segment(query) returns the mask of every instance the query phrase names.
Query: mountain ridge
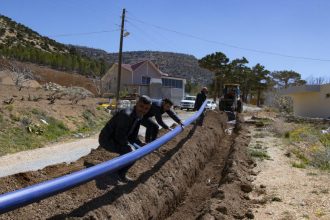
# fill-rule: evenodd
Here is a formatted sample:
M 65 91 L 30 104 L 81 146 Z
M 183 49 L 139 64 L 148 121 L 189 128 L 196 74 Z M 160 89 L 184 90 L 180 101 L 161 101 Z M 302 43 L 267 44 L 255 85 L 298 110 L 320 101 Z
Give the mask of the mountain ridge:
M 180 53 L 171 52 L 151 51 L 130 51 L 126 52 L 123 52 L 123 59 L 122 63 L 127 64 L 132 64 L 137 63 L 141 61 L 147 60 L 151 60 L 161 71 L 170 75 L 171 76 L 184 78 L 188 80 L 192 83 L 203 85 L 207 85 L 211 83 L 214 74 L 208 70 L 199 67 L 198 63 L 198 59 L 191 55 Z M 105 60 L 109 64 L 118 63 L 118 53 L 108 53 L 104 50 L 85 47 L 75 46 L 76 50 L 83 55 L 88 57 L 92 57 Z
M 109 53 L 101 49 L 91 48 L 83 46 L 61 44 L 50 38 L 41 35 L 35 31 L 21 24 L 14 21 L 10 18 L 0 14 L 0 52 L 3 57 L 24 62 L 29 62 L 44 66 L 47 66 L 57 70 L 66 71 L 73 73 L 78 73 L 87 76 L 102 76 L 112 64 L 118 62 L 118 53 Z M 214 74 L 206 69 L 202 69 L 198 64 L 198 59 L 191 55 L 181 53 L 154 51 L 129 51 L 123 53 L 123 63 L 132 64 L 145 60 L 150 60 L 158 66 L 161 71 L 170 75 L 170 76 L 184 78 L 191 83 L 202 85 L 207 85 L 211 83 Z

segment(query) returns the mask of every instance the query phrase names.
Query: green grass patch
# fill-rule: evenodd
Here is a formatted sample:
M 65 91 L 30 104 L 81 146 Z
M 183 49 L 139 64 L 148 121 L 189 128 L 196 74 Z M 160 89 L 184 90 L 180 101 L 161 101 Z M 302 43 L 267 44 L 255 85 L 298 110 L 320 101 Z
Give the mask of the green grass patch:
M 330 148 L 325 148 L 327 149 L 323 150 L 313 153 L 311 157 L 312 157 L 311 165 L 315 167 L 320 168 L 322 170 L 330 171 Z
M 31 113 L 37 116 L 42 117 L 47 117 L 45 112 L 39 110 L 34 108 L 34 109 L 31 110 Z
M 330 148 L 330 133 L 326 134 L 321 134 L 319 139 L 322 144 L 327 148 Z
M 49 124 L 46 128 L 43 134 L 41 135 L 45 137 L 47 141 L 52 141 L 56 140 L 61 137 L 69 134 L 70 132 L 68 128 L 64 125 L 64 123 L 51 117 L 50 117 L 45 120 L 49 123 L 47 124 Z
M 92 111 L 88 110 L 85 110 L 82 115 L 84 119 L 84 123 L 82 123 L 79 127 L 76 132 L 83 133 L 87 133 L 92 132 L 96 130 L 100 130 L 105 124 L 109 119 L 106 115 L 102 115 L 97 117 L 96 116 Z
M 262 159 L 262 160 L 265 159 L 270 159 L 270 157 L 264 150 L 250 149 L 249 148 L 249 152 L 250 156 Z
M 10 153 L 15 153 L 15 152 L 27 150 L 37 148 L 41 146 L 40 139 L 40 138 L 35 135 L 28 133 L 26 129 L 23 127 L 15 127 L 9 129 L 4 132 L 0 132 L 0 155 L 4 155 Z
M 302 125 L 302 126 L 286 133 L 285 136 L 287 138 L 291 141 L 289 142 L 300 142 L 304 141 L 309 143 L 313 143 L 317 141 L 318 139 L 318 135 L 319 131 L 316 129 L 308 125 Z
M 293 162 L 292 165 L 292 167 L 303 169 L 306 168 L 306 164 L 305 164 L 302 162 Z
M 307 163 L 308 165 L 310 161 L 309 160 L 302 152 L 297 149 L 293 149 L 292 152 L 301 162 L 307 165 Z
M 305 165 L 310 165 L 317 168 L 330 171 L 330 134 L 322 134 L 320 130 L 324 127 L 308 124 L 301 124 L 301 126 L 291 131 L 285 133 L 285 137 L 289 140 L 290 143 L 296 143 L 299 147 L 299 143 L 303 143 L 305 147 L 303 153 L 298 147 L 294 149 L 293 148 L 292 152 L 300 161 L 299 163 L 295 163 L 294 166 L 301 168 L 307 166 Z
M 55 119 L 51 117 L 48 117 L 45 119 L 48 123 L 48 125 L 41 125 L 35 126 L 27 117 L 23 117 L 27 119 L 19 126 L 9 128 L 0 133 L 0 155 L 38 148 L 51 141 L 57 140 L 62 137 L 71 133 L 66 126 L 62 122 Z M 35 128 L 38 128 L 38 132 L 36 132 Z M 30 132 L 29 128 L 30 126 Z
M 0 112 L 0 156 L 21 151 L 34 149 L 45 146 L 45 144 L 71 137 L 71 135 L 78 132 L 85 133 L 90 133 L 99 132 L 101 129 L 109 119 L 109 114 L 100 114 L 96 117 L 95 110 L 85 110 L 82 115 L 75 117 L 69 116 L 65 117 L 69 119 L 73 122 L 78 124 L 77 120 L 83 118 L 84 122 L 79 124 L 80 128 L 75 131 L 70 131 L 63 121 L 61 121 L 49 116 L 41 110 L 36 109 L 32 109 L 17 115 L 13 112 L 11 114 L 9 119 L 5 118 Z M 41 119 L 47 122 L 47 124 L 40 121 Z M 13 123 L 14 120 L 20 123 Z
M 9 112 L 13 111 L 14 107 L 11 103 L 10 105 L 6 105 L 4 108 L 9 111 L 11 111 Z

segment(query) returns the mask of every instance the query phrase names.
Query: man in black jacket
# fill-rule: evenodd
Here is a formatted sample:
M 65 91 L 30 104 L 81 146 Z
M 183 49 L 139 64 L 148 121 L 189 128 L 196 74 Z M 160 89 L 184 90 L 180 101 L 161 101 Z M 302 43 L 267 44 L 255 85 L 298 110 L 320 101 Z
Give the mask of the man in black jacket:
M 154 141 L 157 137 L 159 130 L 159 128 L 158 123 L 162 128 L 166 129 L 170 130 L 169 126 L 165 124 L 162 118 L 162 116 L 165 112 L 176 122 L 181 125 L 182 129 L 183 127 L 183 123 L 178 117 L 175 112 L 171 110 L 172 105 L 173 107 L 173 103 L 169 98 L 165 98 L 161 100 L 157 100 L 153 101 L 150 109 L 148 113 L 144 116 L 142 120 L 141 125 L 145 126 L 146 128 L 145 142 L 148 143 Z M 157 122 L 157 123 L 152 120 L 153 115 L 154 116 Z
M 207 98 L 207 94 L 208 92 L 207 87 L 203 87 L 200 93 L 198 93 L 195 101 L 194 108 L 195 111 L 198 111 L 206 99 Z
M 202 105 L 205 101 L 207 97 L 208 90 L 207 87 L 203 87 L 200 93 L 198 93 L 196 98 L 194 106 L 194 110 L 197 111 L 201 108 Z M 205 114 L 203 111 L 200 116 L 197 120 L 197 124 L 201 126 L 202 126 Z
M 109 151 L 117 153 L 121 155 L 125 154 L 134 150 L 129 146 L 135 143 L 139 145 L 143 145 L 141 141 L 138 138 L 139 127 L 140 127 L 142 117 L 148 112 L 151 106 L 151 99 L 147 96 L 141 96 L 136 104 L 133 109 L 123 109 L 118 112 L 109 120 L 105 126 L 101 131 L 99 137 L 99 145 Z M 122 182 L 127 182 L 131 180 L 126 174 L 128 170 L 133 164 L 131 164 L 123 168 L 118 171 L 119 180 Z

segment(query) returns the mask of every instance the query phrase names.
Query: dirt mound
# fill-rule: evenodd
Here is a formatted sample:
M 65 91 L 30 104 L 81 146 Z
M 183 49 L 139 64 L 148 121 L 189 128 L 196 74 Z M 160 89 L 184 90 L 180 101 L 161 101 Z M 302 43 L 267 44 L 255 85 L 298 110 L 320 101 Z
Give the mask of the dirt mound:
M 164 219 L 169 217 L 173 219 L 211 219 L 241 218 L 249 215 L 248 206 L 245 195 L 250 189 L 250 181 L 248 177 L 252 163 L 246 156 L 245 148 L 249 140 L 244 130 L 235 135 L 229 136 L 224 133 L 226 116 L 218 112 L 208 112 L 202 127 L 193 125 L 189 126 L 179 135 L 155 152 L 140 160 L 130 169 L 129 173 L 136 181 L 123 185 L 117 185 L 116 180 L 112 174 L 105 175 L 85 184 L 52 197 L 2 215 L 0 219 L 52 219 L 81 218 L 90 219 Z M 117 156 L 99 148 L 74 163 L 68 165 L 64 164 L 48 167 L 39 171 L 19 174 L 0 179 L 1 193 L 13 190 L 69 173 L 97 164 Z
M 45 67 L 41 67 L 33 64 L 29 64 L 29 67 L 33 72 L 35 76 L 37 81 L 42 85 L 48 82 L 51 82 L 56 83 L 60 85 L 70 87 L 74 86 L 78 87 L 82 87 L 88 90 L 94 94 L 98 94 L 95 86 L 92 80 L 84 76 L 77 74 L 54 70 L 50 68 Z
M 31 70 L 35 79 L 36 80 L 30 80 L 25 83 L 24 87 L 38 88 L 42 85 L 46 83 L 51 82 L 56 83 L 60 85 L 70 87 L 75 86 L 84 88 L 91 92 L 95 95 L 97 94 L 97 89 L 95 85 L 91 79 L 79 74 L 55 70 L 48 67 L 36 65 L 36 64 L 20 62 L 18 61 L 12 61 L 5 59 L 0 58 L 0 84 L 9 85 L 15 85 L 10 75 L 10 70 L 9 72 L 10 67 L 14 67 Z
M 7 70 L 3 71 L 0 71 L 0 85 L 15 85 L 15 83 L 12 77 L 10 72 Z M 36 88 L 40 88 L 42 86 L 35 80 L 28 80 L 22 83 L 23 88 L 24 87 Z

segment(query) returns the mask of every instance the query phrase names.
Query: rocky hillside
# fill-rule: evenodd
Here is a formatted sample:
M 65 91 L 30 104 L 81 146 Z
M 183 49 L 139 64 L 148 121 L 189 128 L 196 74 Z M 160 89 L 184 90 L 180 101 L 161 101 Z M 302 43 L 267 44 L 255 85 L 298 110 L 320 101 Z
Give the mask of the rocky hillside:
M 36 32 L 25 26 L 12 20 L 6 16 L 0 15 L 0 43 L 3 47 L 12 48 L 17 46 L 30 47 L 36 48 L 46 52 L 54 53 L 68 53 L 70 48 L 53 40 L 42 36 Z
M 0 15 L 0 54 L 5 58 L 13 59 L 19 61 L 28 62 L 50 67 L 54 69 L 77 73 L 88 76 L 96 76 L 104 74 L 109 67 L 103 60 L 99 60 L 89 57 L 85 57 L 77 53 L 74 47 L 59 43 L 47 37 L 42 36 L 36 32 L 25 26 L 16 22 L 5 16 Z
M 50 67 L 57 70 L 78 73 L 87 76 L 102 76 L 113 63 L 118 62 L 118 53 L 108 53 L 102 50 L 84 47 L 80 47 L 72 45 L 65 45 L 57 42 L 47 37 L 42 36 L 36 32 L 25 26 L 14 21 L 6 16 L 0 15 L 0 54 L 5 58 L 13 59 L 24 62 L 28 62 Z M 186 78 L 189 82 L 207 86 L 212 81 L 213 73 L 199 67 L 198 61 L 194 56 L 185 54 L 167 52 L 151 51 L 137 51 L 133 52 L 124 52 L 123 57 L 123 63 L 132 64 L 144 60 L 150 60 L 156 64 L 163 72 L 167 73 L 171 76 Z
M 132 64 L 145 60 L 150 60 L 156 64 L 164 73 L 168 73 L 170 76 L 181 77 L 186 79 L 193 83 L 197 83 L 203 85 L 207 85 L 211 83 L 213 77 L 213 73 L 203 68 L 199 67 L 197 58 L 191 55 L 184 54 L 178 53 L 167 52 L 153 51 L 134 51 L 130 52 L 123 52 L 123 63 Z M 93 49 L 85 47 L 76 47 L 77 51 L 82 54 L 86 56 L 105 60 L 109 64 L 113 63 L 118 62 L 118 53 L 107 53 L 103 50 Z

